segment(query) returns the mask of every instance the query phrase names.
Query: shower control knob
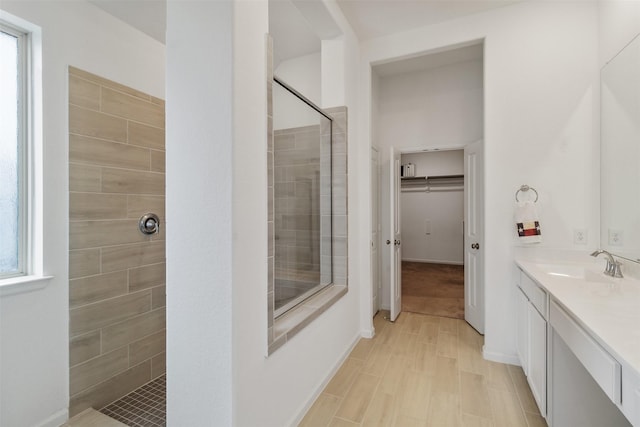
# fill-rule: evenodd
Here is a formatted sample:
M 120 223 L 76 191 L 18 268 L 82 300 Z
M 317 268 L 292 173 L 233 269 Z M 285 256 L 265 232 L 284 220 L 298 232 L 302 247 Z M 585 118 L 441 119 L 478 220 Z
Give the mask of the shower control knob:
M 155 214 L 151 213 L 147 213 L 140 218 L 139 223 L 139 228 L 142 233 L 146 235 L 156 234 L 159 233 L 160 226 L 160 222 L 159 217 Z

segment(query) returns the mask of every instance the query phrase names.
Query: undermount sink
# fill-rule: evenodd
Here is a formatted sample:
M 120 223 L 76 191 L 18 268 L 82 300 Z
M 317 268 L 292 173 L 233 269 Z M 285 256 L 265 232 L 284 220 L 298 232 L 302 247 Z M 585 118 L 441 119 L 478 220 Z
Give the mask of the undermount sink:
M 555 277 L 560 277 L 583 280 L 591 282 L 603 282 L 610 283 L 614 279 L 604 274 L 603 270 L 600 269 L 600 265 L 593 264 L 589 265 L 573 264 L 540 263 L 534 263 L 538 268 L 548 275 Z
M 554 276 L 584 279 L 586 274 L 586 269 L 583 265 L 563 264 L 541 263 L 536 263 L 535 265 L 542 270 L 547 274 Z

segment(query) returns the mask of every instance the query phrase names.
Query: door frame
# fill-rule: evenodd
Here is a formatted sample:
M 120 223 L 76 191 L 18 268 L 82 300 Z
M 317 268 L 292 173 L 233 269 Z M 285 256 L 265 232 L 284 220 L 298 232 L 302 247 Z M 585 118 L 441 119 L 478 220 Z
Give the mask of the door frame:
M 370 201 L 371 213 L 371 219 L 370 240 L 371 238 L 370 254 L 371 289 L 372 293 L 371 297 L 372 317 L 374 317 L 380 309 L 380 296 L 381 288 L 380 265 L 381 248 L 380 243 L 381 240 L 380 235 L 381 231 L 380 220 L 380 199 L 379 194 L 380 190 L 379 157 L 379 152 L 377 148 L 372 146 L 370 150 L 370 183 L 372 190 L 372 196 Z
M 396 149 L 401 155 L 433 152 L 450 151 L 464 151 L 465 146 L 469 144 L 466 144 L 462 145 L 455 145 L 443 147 L 441 146 L 427 146 L 407 148 L 396 148 L 392 145 L 391 147 Z M 482 257 L 482 267 L 481 271 L 485 272 L 486 261 L 486 257 Z M 379 248 L 379 257 L 384 256 L 388 256 L 387 252 Z M 389 230 L 389 236 L 381 236 L 382 240 L 391 238 L 392 237 L 393 230 Z M 484 230 L 486 221 L 486 215 L 483 215 L 481 226 Z M 486 305 L 486 298 L 483 298 L 483 312 L 486 319 L 486 310 L 484 309 Z M 481 198 L 483 202 L 482 204 L 484 207 L 485 194 L 484 187 L 482 190 Z M 465 306 L 467 299 L 467 290 L 466 276 L 465 279 Z M 484 285 L 484 276 L 481 280 L 483 284 L 482 289 L 483 294 L 486 294 L 486 288 Z M 380 212 L 383 209 L 390 209 L 392 206 L 381 206 Z M 391 294 L 392 284 L 390 281 L 389 286 L 389 291 Z M 466 199 L 462 208 L 466 210 Z M 391 189 L 386 188 L 386 190 L 390 195 Z M 483 166 L 482 170 L 484 170 L 484 157 L 482 158 Z M 389 200 L 389 204 L 393 203 L 393 200 Z M 468 143 L 471 144 L 477 141 L 472 141 Z M 397 203 L 401 203 L 399 197 Z M 377 259 L 379 263 L 381 258 Z M 390 246 L 385 245 L 388 249 Z M 393 171 L 389 171 L 390 175 Z M 385 189 L 378 189 L 384 191 Z

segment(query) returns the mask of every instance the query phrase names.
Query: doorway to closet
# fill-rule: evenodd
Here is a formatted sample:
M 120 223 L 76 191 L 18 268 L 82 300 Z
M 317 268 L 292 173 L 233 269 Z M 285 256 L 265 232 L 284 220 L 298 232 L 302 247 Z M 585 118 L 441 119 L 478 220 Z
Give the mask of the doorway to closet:
M 424 256 L 425 241 L 420 237 L 421 231 L 411 226 L 416 221 L 408 221 L 403 214 L 403 180 L 405 192 L 432 193 L 463 192 L 462 205 L 462 228 L 463 290 L 463 318 L 481 334 L 484 330 L 484 308 L 483 235 L 484 212 L 483 205 L 483 168 L 483 140 L 478 141 L 465 145 L 462 153 L 464 173 L 460 174 L 415 175 L 416 165 L 412 163 L 402 163 L 402 154 L 394 147 L 390 147 L 389 178 L 389 228 L 391 238 L 385 242 L 389 248 L 390 320 L 394 322 L 402 311 L 413 311 L 408 307 L 403 305 L 403 272 L 406 262 L 439 264 L 431 267 L 431 274 L 436 273 L 435 269 L 447 268 L 442 261 L 435 263 L 428 259 L 410 259 L 403 251 L 407 241 L 402 245 L 405 236 L 409 239 L 409 250 Z M 450 309 L 438 305 L 438 295 L 442 296 L 443 287 L 437 285 L 440 281 L 430 275 L 424 274 L 413 281 L 413 288 L 422 290 L 416 303 L 424 306 L 417 312 L 438 307 L 440 313 L 430 312 L 426 314 L 454 317 Z M 413 210 L 418 213 L 418 224 L 424 220 L 422 231 L 427 237 L 433 233 L 431 219 L 422 217 L 422 213 L 433 213 L 437 219 L 435 226 L 439 229 L 447 229 L 447 222 L 455 224 L 457 220 L 453 210 L 448 210 L 444 198 L 438 201 L 433 200 Z M 440 248 L 456 242 L 455 237 L 448 233 L 441 233 L 434 246 Z M 431 167 L 436 170 L 448 163 L 441 158 Z M 450 296 L 454 295 L 455 287 L 447 286 Z M 460 197 L 449 197 L 455 206 Z M 447 252 L 435 250 L 430 252 L 442 254 Z M 437 149 L 421 151 L 441 151 Z M 457 151 L 453 147 L 449 151 Z M 419 250 L 415 251 L 417 245 Z
M 389 309 L 389 320 L 395 321 L 402 311 L 427 312 L 432 315 L 463 318 L 480 333 L 484 332 L 483 241 L 483 211 L 484 69 L 484 45 L 482 39 L 419 55 L 372 66 L 372 141 L 379 154 L 379 243 L 378 248 L 381 286 L 378 291 L 379 309 Z M 434 287 L 434 280 L 447 285 Z
M 399 201 L 402 226 L 402 259 L 401 263 L 402 293 L 402 311 L 454 318 L 464 319 L 464 150 L 447 150 L 401 154 L 402 169 Z

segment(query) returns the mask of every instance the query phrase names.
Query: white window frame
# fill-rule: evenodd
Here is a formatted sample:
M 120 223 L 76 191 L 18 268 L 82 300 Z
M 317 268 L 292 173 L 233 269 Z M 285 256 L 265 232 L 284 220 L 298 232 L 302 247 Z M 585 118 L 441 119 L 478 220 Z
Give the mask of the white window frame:
M 17 110 L 18 136 L 17 146 L 18 155 L 17 159 L 18 177 L 18 212 L 18 260 L 17 271 L 4 273 L 0 277 L 8 278 L 25 275 L 29 268 L 28 238 L 29 234 L 27 216 L 29 206 L 27 189 L 28 181 L 27 173 L 29 169 L 26 159 L 28 138 L 27 130 L 28 120 L 28 69 L 27 65 L 28 45 L 27 35 L 21 31 L 0 21 L 0 31 L 16 38 L 17 43 L 18 92 L 17 97 L 18 104 L 21 108 Z
M 19 272 L 10 275 L 0 276 L 0 296 L 25 292 L 46 286 L 51 277 L 44 275 L 43 258 L 43 148 L 42 125 L 42 40 L 40 27 L 0 9 L 0 25 L 3 31 L 18 37 L 20 60 L 20 96 L 22 103 L 19 120 L 19 165 L 21 169 L 19 177 L 20 204 L 19 233 Z

